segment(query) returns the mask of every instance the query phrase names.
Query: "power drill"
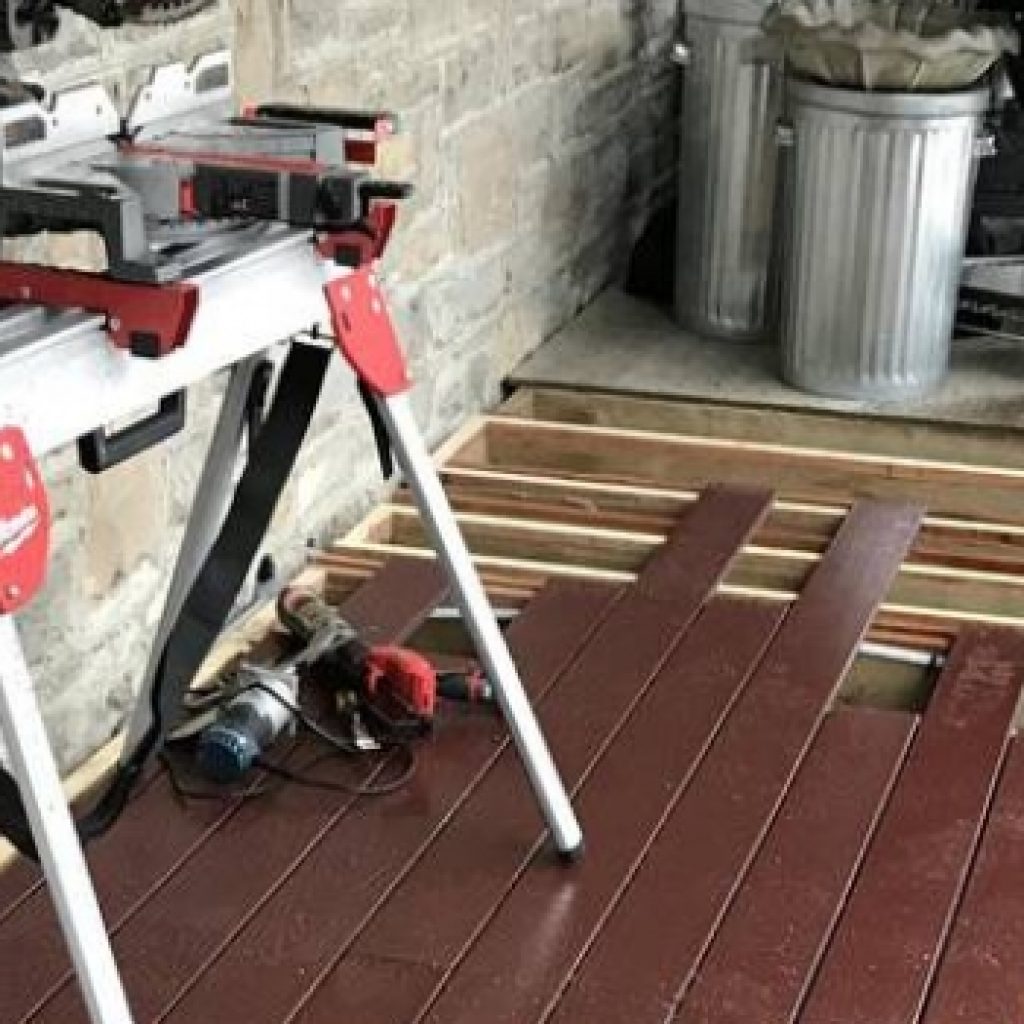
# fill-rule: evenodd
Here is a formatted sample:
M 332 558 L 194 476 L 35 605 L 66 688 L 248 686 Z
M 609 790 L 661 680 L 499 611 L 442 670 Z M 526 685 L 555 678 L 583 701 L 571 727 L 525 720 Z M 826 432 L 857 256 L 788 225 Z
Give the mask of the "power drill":
M 360 638 L 354 627 L 340 616 L 317 593 L 291 587 L 282 592 L 278 601 L 278 617 L 283 626 L 305 647 L 294 659 L 298 665 L 314 669 L 341 691 L 355 694 L 376 725 L 392 737 L 411 738 L 429 732 L 434 723 L 438 697 L 461 702 L 493 702 L 494 696 L 490 685 L 481 671 L 439 673 L 426 657 L 408 649 L 391 646 L 370 646 Z
M 239 781 L 285 730 L 293 724 L 298 677 L 294 667 L 264 668 L 243 664 L 233 682 L 239 693 L 224 708 L 218 718 L 199 735 L 196 748 L 196 762 L 202 774 L 215 783 L 225 784 Z

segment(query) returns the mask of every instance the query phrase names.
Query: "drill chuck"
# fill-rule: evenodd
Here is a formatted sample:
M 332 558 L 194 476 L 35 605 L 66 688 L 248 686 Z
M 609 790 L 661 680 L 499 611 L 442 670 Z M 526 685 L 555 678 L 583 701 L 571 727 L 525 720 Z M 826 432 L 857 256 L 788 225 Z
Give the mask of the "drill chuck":
M 250 770 L 261 755 L 268 750 L 292 720 L 295 696 L 294 687 L 285 676 L 247 670 L 242 673 L 242 683 L 249 682 L 250 686 L 227 704 L 219 718 L 200 735 L 196 753 L 197 764 L 201 772 L 214 783 L 224 784 L 238 782 Z

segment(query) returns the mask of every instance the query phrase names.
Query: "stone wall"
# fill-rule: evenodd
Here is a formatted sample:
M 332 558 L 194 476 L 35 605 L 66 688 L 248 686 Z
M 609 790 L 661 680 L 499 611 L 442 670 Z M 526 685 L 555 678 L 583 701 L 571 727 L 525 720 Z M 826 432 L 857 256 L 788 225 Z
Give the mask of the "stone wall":
M 677 15 L 674 0 L 240 0 L 169 31 L 100 33 L 69 18 L 60 42 L 17 60 L 22 68 L 39 68 L 51 84 L 99 74 L 123 92 L 139 81 L 139 67 L 157 61 L 188 56 L 234 39 L 240 95 L 343 105 L 385 106 L 401 112 L 405 134 L 388 148 L 385 171 L 414 180 L 418 191 L 408 207 L 387 266 L 391 292 L 417 381 L 416 410 L 432 442 L 440 440 L 469 415 L 498 399 L 500 381 L 510 368 L 569 319 L 620 271 L 649 209 L 672 190 L 677 82 L 665 59 Z M 137 682 L 213 420 L 220 382 L 210 382 L 192 395 L 189 431 L 169 445 L 97 480 L 78 472 L 72 451 L 51 458 L 45 467 L 57 511 L 55 550 L 49 587 L 21 621 L 56 750 L 64 768 L 73 766 L 117 730 Z M 372 443 L 348 377 L 336 369 L 296 475 L 277 517 L 271 548 L 287 568 L 300 564 L 307 539 L 324 539 L 353 522 L 380 494 Z

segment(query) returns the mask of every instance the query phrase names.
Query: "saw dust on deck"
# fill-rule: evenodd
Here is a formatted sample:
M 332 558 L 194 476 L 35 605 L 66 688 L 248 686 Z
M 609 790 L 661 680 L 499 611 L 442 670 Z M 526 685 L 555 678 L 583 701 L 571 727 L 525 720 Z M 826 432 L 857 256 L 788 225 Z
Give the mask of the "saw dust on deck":
M 980 624 L 961 629 L 923 715 L 843 704 L 836 698 L 849 667 L 920 535 L 921 509 L 871 498 L 854 504 L 821 549 L 795 602 L 724 593 L 722 582 L 773 511 L 770 492 L 714 486 L 693 501 L 629 582 L 556 578 L 531 594 L 508 636 L 588 835 L 585 860 L 566 868 L 553 855 L 522 770 L 498 719 L 478 710 L 447 709 L 410 785 L 383 798 L 348 797 L 286 786 L 261 799 L 180 805 L 162 773 L 151 778 L 114 833 L 90 848 L 90 860 L 137 1024 L 368 1024 L 541 1022 L 735 1024 L 910 1024 L 1000 1024 L 1021 1018 L 1024 954 L 1021 817 L 1024 813 L 1024 753 L 1010 736 L 1024 672 L 1024 632 Z M 86 1020 L 45 890 L 24 866 L 0 876 L 0 1022 L 75 1024 Z M 380 641 L 407 639 L 446 598 L 446 587 L 429 561 L 391 559 L 343 600 L 343 614 Z M 310 754 L 300 740 L 286 756 L 299 763 Z

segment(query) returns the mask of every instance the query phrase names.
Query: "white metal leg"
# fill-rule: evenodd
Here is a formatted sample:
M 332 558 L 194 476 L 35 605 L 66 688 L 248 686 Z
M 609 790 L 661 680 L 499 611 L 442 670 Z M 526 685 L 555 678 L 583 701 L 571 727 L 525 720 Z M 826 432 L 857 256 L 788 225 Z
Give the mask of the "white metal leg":
M 158 630 L 128 728 L 121 759 L 130 758 L 152 723 L 151 693 L 154 679 L 165 644 L 181 612 L 182 607 L 200 571 L 219 532 L 230 501 L 243 438 L 246 407 L 255 369 L 264 358 L 261 352 L 232 368 L 230 380 L 196 491 L 192 509 L 180 549 Z
M 450 578 L 459 608 L 474 640 L 479 657 L 491 681 L 559 852 L 568 858 L 580 855 L 583 841 L 581 829 L 468 550 L 414 417 L 406 394 L 378 401 L 399 463 L 414 494 L 434 546 Z
M 13 772 L 18 781 L 49 888 L 93 1024 L 131 1024 L 131 1016 L 96 897 L 50 747 L 14 621 L 10 616 L 0 616 L 0 721 Z

